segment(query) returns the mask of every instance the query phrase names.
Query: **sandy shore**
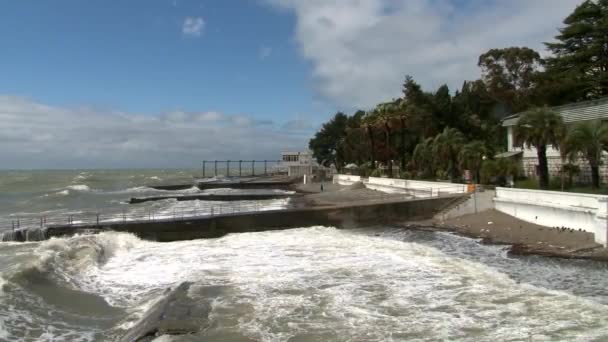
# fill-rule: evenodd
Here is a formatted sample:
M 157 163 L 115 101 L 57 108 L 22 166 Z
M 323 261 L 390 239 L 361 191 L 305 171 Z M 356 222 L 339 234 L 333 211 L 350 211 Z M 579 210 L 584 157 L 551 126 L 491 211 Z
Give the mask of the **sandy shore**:
M 473 214 L 465 215 L 443 221 L 438 219 L 421 222 L 404 222 L 397 225 L 410 229 L 446 231 L 473 238 L 480 239 L 480 243 L 511 245 L 510 254 L 515 255 L 540 255 L 552 257 L 590 259 L 604 261 L 608 261 L 608 249 L 594 242 L 594 235 L 584 231 L 550 228 L 523 221 L 492 209 Z M 311 206 L 329 206 L 355 202 L 364 202 L 403 199 L 404 194 L 390 194 L 365 188 L 361 183 L 350 186 L 343 186 L 330 183 L 324 183 L 322 192 L 320 182 L 311 184 L 299 184 L 295 186 L 297 192 L 306 194 L 300 200 L 300 205 Z
M 500 244 L 511 245 L 510 254 L 515 255 L 540 255 L 552 257 L 586 259 L 608 261 L 608 250 L 595 242 L 593 234 L 589 232 L 546 227 L 523 221 L 495 210 L 488 210 L 475 214 L 466 215 L 444 221 L 432 220 L 423 222 L 403 223 L 402 226 L 411 229 L 418 229 L 444 231 L 448 231 L 472 238 L 481 239 L 480 243 L 489 244 Z

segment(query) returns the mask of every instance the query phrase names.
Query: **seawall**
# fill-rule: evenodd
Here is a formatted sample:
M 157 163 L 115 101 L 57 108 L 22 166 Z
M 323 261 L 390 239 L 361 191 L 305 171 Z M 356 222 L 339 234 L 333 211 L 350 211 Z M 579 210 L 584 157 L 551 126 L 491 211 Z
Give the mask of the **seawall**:
M 164 220 L 103 224 L 99 226 L 56 226 L 48 227 L 45 234 L 47 238 L 70 235 L 93 230 L 108 230 L 132 233 L 144 239 L 165 242 L 206 238 L 216 238 L 232 233 L 252 232 L 270 230 L 276 230 L 319 225 L 330 226 L 341 228 L 352 228 L 364 226 L 383 225 L 414 220 L 429 219 L 444 208 L 460 198 L 459 195 L 436 198 L 420 199 L 390 202 L 355 204 L 320 208 L 304 208 L 246 213 L 238 213 L 229 215 L 188 218 L 181 220 Z

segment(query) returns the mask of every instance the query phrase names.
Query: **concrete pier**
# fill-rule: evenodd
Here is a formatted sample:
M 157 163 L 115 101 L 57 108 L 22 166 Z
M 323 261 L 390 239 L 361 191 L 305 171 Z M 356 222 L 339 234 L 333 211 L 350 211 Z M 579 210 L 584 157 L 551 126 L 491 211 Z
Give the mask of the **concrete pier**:
M 217 238 L 231 233 L 252 232 L 268 230 L 276 230 L 323 225 L 347 228 L 388 224 L 423 219 L 429 219 L 449 205 L 460 200 L 461 194 L 436 198 L 418 199 L 342 205 L 325 207 L 301 208 L 222 215 L 179 219 L 171 219 L 151 221 L 105 223 L 98 225 L 88 225 L 54 226 L 48 227 L 45 233 L 47 238 L 71 235 L 83 232 L 100 231 L 117 231 L 133 233 L 144 239 L 164 242 L 205 238 Z
M 190 201 L 194 200 L 213 201 L 224 201 L 228 202 L 233 201 L 253 201 L 260 200 L 283 199 L 290 198 L 296 196 L 295 194 L 200 194 L 196 195 L 185 195 L 165 196 L 143 197 L 135 197 L 130 199 L 129 203 L 132 204 L 142 203 L 152 201 L 157 201 L 169 199 L 175 199 L 178 201 Z

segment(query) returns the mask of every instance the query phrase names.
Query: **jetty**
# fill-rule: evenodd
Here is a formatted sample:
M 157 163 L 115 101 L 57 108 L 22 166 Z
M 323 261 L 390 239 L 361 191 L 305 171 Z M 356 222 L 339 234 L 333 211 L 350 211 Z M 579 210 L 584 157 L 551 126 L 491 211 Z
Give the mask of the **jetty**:
M 170 199 L 174 199 L 178 201 L 190 201 L 194 200 L 211 201 L 220 201 L 224 202 L 237 201 L 254 201 L 278 199 L 285 199 L 300 196 L 296 194 L 287 194 L 283 193 L 271 194 L 240 194 L 206 194 L 184 195 L 163 196 L 141 197 L 134 197 L 129 200 L 129 204 L 135 204 L 153 201 L 157 201 Z
M 166 190 L 170 191 L 181 190 L 186 190 L 195 187 L 201 190 L 220 189 L 224 188 L 235 189 L 281 189 L 283 190 L 290 189 L 301 179 L 298 177 L 254 177 L 238 178 L 235 180 L 231 178 L 226 179 L 212 180 L 198 181 L 194 183 L 180 184 L 149 185 L 148 187 L 159 190 Z
M 170 241 L 220 237 L 232 233 L 285 229 L 320 225 L 347 228 L 394 224 L 408 221 L 428 219 L 471 196 L 463 185 L 454 185 L 433 189 L 407 189 L 396 183 L 388 183 L 384 180 L 371 178 L 363 182 L 357 181 L 348 177 L 334 177 L 334 183 L 293 184 L 293 180 L 271 180 L 265 179 L 234 182 L 203 182 L 198 184 L 214 186 L 259 186 L 268 190 L 282 185 L 298 191 L 298 195 L 286 194 L 193 194 L 130 199 L 135 203 L 172 198 L 179 200 L 210 199 L 215 197 L 216 201 L 203 201 L 192 207 L 168 210 L 151 207 L 138 207 L 120 212 L 96 212 L 80 213 L 63 217 L 46 217 L 23 219 L 11 222 L 12 228 L 0 235 L 2 241 L 21 241 L 38 240 L 84 233 L 110 231 L 129 232 L 142 238 L 157 241 Z M 394 190 L 390 192 L 369 189 L 379 182 L 386 182 L 381 186 Z M 239 200 L 229 201 L 235 197 L 239 195 Z

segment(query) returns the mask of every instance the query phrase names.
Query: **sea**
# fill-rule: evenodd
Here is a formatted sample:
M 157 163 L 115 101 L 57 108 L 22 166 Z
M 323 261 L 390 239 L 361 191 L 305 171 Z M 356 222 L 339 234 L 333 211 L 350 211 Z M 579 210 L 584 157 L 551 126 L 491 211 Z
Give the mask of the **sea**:
M 0 241 L 0 341 L 121 341 L 171 289 L 185 282 L 192 283 L 189 301 L 208 303 L 209 311 L 203 325 L 195 334 L 150 336 L 153 341 L 565 341 L 608 341 L 608 269 L 607 264 L 593 261 L 556 259 L 536 256 L 516 257 L 508 255 L 506 246 L 481 245 L 477 240 L 442 232 L 407 230 L 390 226 L 364 227 L 349 230 L 317 226 L 277 231 L 231 234 L 220 238 L 164 243 L 142 240 L 128 233 L 107 232 L 28 242 Z M 59 216 L 90 212 L 126 212 L 144 209 L 170 217 L 174 211 L 206 208 L 204 201 L 164 201 L 128 205 L 129 197 L 155 196 L 162 191 L 151 188 L 154 184 L 193 183 L 202 179 L 198 170 L 72 170 L 68 171 L 0 171 L 0 215 L 5 223 L 28 217 Z M 277 209 L 286 204 L 269 201 L 261 206 Z M 214 288 L 212 293 L 198 290 Z M 198 192 L 193 188 L 179 191 Z

